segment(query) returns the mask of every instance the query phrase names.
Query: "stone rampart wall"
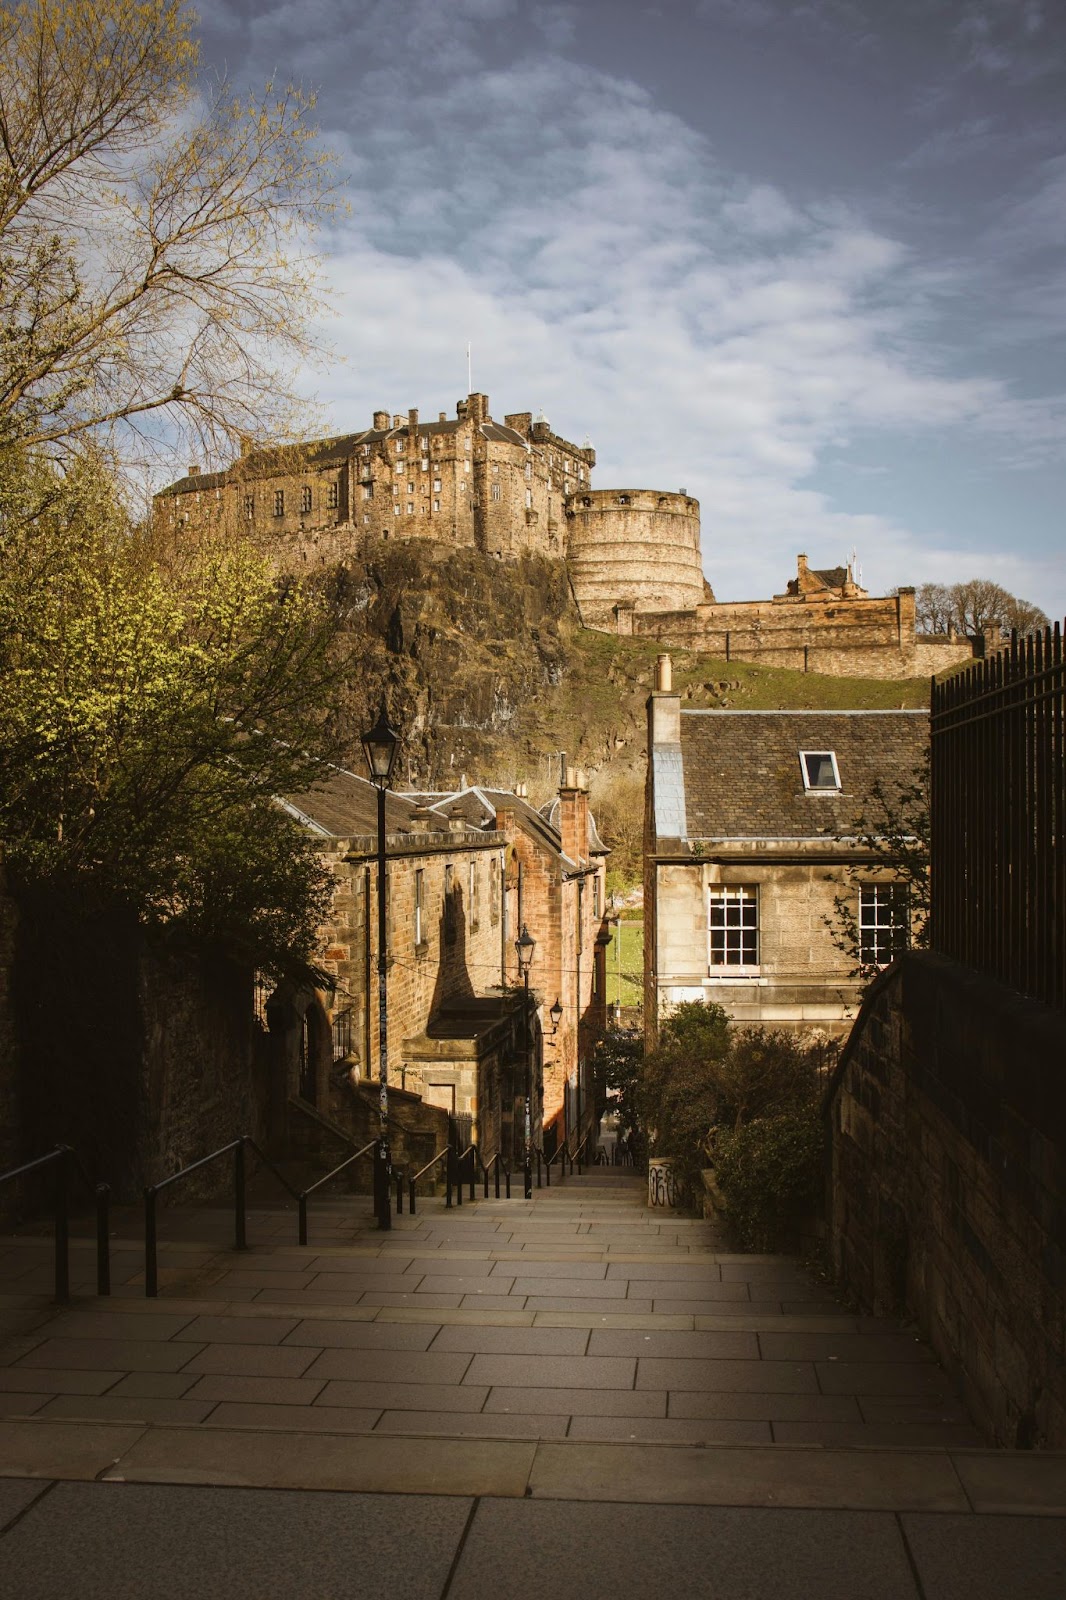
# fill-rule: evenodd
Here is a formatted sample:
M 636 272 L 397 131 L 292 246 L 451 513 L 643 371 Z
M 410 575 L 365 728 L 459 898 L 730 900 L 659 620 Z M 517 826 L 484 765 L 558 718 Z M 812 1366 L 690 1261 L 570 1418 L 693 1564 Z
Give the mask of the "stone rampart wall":
M 634 635 L 654 637 L 666 645 L 698 651 L 727 660 L 740 660 L 830 675 L 883 678 L 927 676 L 973 659 L 972 642 L 916 638 L 905 614 L 901 615 L 899 596 L 816 601 L 797 600 L 708 603 L 687 611 L 652 612 L 636 610 L 631 617 L 631 630 Z
M 848 1042 L 828 1100 L 832 1146 L 830 1236 L 835 1268 L 845 1286 L 872 1311 L 904 1310 L 913 1316 L 943 1363 L 954 1373 L 976 1420 L 1002 1445 L 1066 1448 L 1066 1112 L 1066 1018 L 932 954 L 912 953 L 883 975 L 869 995 Z

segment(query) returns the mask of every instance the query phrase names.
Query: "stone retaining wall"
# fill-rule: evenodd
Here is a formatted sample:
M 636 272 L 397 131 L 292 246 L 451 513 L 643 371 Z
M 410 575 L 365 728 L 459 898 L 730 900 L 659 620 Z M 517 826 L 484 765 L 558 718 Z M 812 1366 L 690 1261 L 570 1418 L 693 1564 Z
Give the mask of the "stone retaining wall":
M 845 1048 L 827 1104 L 831 1126 L 830 1243 L 837 1274 L 864 1306 L 877 1312 L 904 1310 L 912 1315 L 944 1364 L 956 1375 L 976 1422 L 1005 1446 L 1066 1448 L 1066 1074 L 1066 1018 L 932 954 L 912 953 L 883 974 L 869 994 Z

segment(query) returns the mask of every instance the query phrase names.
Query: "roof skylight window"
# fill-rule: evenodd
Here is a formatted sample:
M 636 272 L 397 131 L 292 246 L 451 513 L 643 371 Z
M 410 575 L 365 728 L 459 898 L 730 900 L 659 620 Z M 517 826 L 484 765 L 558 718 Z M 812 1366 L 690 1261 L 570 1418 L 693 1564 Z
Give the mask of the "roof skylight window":
M 808 793 L 817 792 L 840 792 L 841 784 L 835 754 L 831 751 L 800 751 L 800 760 L 805 789 Z

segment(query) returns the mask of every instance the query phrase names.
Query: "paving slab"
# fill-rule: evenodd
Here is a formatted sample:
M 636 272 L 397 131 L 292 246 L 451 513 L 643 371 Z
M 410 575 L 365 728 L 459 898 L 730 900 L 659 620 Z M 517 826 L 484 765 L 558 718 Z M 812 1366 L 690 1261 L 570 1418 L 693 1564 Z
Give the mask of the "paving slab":
M 599 1281 L 605 1279 L 608 1273 L 607 1264 L 593 1260 L 579 1261 L 552 1257 L 542 1262 L 532 1258 L 522 1257 L 519 1275 L 523 1281 L 540 1279 L 552 1281 L 569 1280 Z M 494 1263 L 492 1276 L 499 1277 L 514 1274 L 513 1263 L 504 1263 L 498 1273 Z
M 123 1454 L 120 1463 L 103 1481 L 225 1484 L 276 1487 L 361 1490 L 379 1494 L 524 1495 L 537 1445 L 521 1441 L 406 1438 L 374 1434 L 347 1437 L 340 1434 L 173 1428 L 149 1430 Z
M 773 1441 L 770 1423 L 763 1420 L 730 1419 L 624 1418 L 589 1415 L 573 1415 L 567 1433 L 567 1439 L 658 1443 L 733 1444 L 770 1445 Z
M 16 1392 L 0 1393 L 0 1417 L 26 1417 L 37 1413 L 54 1397 L 49 1393 L 35 1393 L 31 1391 L 20 1391 Z
M 635 1387 L 642 1388 L 701 1391 L 818 1393 L 818 1387 L 813 1364 L 744 1360 L 713 1360 L 658 1358 L 652 1357 L 639 1359 Z
M 523 1295 L 529 1291 L 516 1287 L 516 1279 L 505 1276 L 494 1278 L 475 1278 L 468 1275 L 456 1276 L 439 1275 L 435 1271 L 427 1274 L 419 1282 L 416 1292 L 419 1297 L 424 1293 L 433 1294 L 448 1292 L 463 1296 L 482 1292 L 496 1296 L 514 1293 Z M 411 1289 L 411 1279 L 404 1279 L 404 1287 Z
M 524 1300 L 525 1308 L 536 1313 L 559 1311 L 579 1311 L 584 1307 L 595 1307 L 596 1311 L 605 1314 L 633 1314 L 650 1316 L 652 1312 L 652 1302 L 650 1298 L 620 1298 L 561 1295 L 527 1295 Z
M 494 1306 L 480 1307 L 473 1304 L 450 1310 L 428 1308 L 417 1303 L 400 1308 L 382 1308 L 377 1320 L 381 1323 L 397 1324 L 406 1322 L 439 1326 L 476 1326 L 525 1327 L 532 1326 L 535 1320 L 534 1312 L 522 1308 L 522 1300 L 507 1303 L 515 1309 L 501 1309 Z
M 253 1376 L 208 1374 L 199 1378 L 186 1394 L 187 1399 L 215 1402 L 220 1401 L 253 1401 L 293 1407 L 310 1405 L 323 1387 L 323 1379 L 316 1378 L 257 1377 Z
M 291 1432 L 294 1426 L 294 1415 L 290 1407 L 251 1402 L 222 1402 L 213 1407 L 203 1426 L 212 1427 L 280 1430 Z M 372 1431 L 381 1413 L 381 1408 L 370 1408 L 321 1406 L 317 1405 L 301 1408 L 298 1418 L 299 1431 L 364 1434 Z
M 938 1447 L 946 1449 L 981 1447 L 984 1441 L 980 1432 L 969 1424 L 893 1422 L 889 1423 L 793 1421 L 775 1420 L 773 1426 L 774 1441 L 779 1443 L 833 1446 L 880 1447 Z
M 585 1328 L 499 1327 L 470 1325 L 463 1327 L 447 1326 L 440 1329 L 433 1343 L 432 1350 L 478 1353 L 497 1353 L 509 1355 L 552 1356 L 584 1356 L 590 1333 Z
M 175 1336 L 175 1341 L 219 1342 L 277 1344 L 298 1325 L 298 1318 L 274 1318 L 259 1308 L 247 1315 L 203 1315 L 193 1319 Z
M 986 1513 L 1029 1514 L 1066 1517 L 1066 1452 L 977 1452 L 953 1451 L 954 1464 L 975 1511 Z
M 439 1600 L 469 1511 L 468 1502 L 453 1498 L 361 1496 L 165 1486 L 61 1484 L 34 1507 L 3 1540 L 3 1560 L 10 1589 L 21 1600 L 53 1600 L 64 1594 L 84 1600 L 188 1600 L 188 1596 L 284 1596 L 286 1600 L 350 1600 L 355 1573 L 359 1593 L 401 1594 L 405 1600 Z
M 761 1332 L 759 1342 L 763 1356 L 767 1359 L 891 1363 L 933 1362 L 935 1358 L 927 1345 L 912 1334 L 880 1334 L 849 1332 L 795 1332 L 790 1330 Z
M 817 1361 L 814 1366 L 823 1392 L 931 1397 L 952 1397 L 954 1392 L 950 1377 L 933 1361 L 876 1363 L 872 1362 L 843 1362 L 835 1363 Z
M 606 1309 L 610 1302 L 587 1301 L 574 1303 L 584 1308 L 573 1310 L 544 1310 L 535 1312 L 534 1325 L 540 1327 L 563 1327 L 597 1329 L 607 1328 L 662 1331 L 672 1329 L 685 1332 L 692 1331 L 693 1318 L 689 1317 L 657 1317 L 651 1313 L 640 1311 L 641 1302 L 618 1302 L 627 1310 Z
M 172 1372 L 179 1370 L 203 1346 L 197 1344 L 147 1340 L 58 1339 L 46 1341 L 23 1356 L 18 1364 L 24 1371 L 56 1368 L 70 1370 L 79 1368 L 122 1372 L 135 1370 Z
M 718 1600 L 761 1600 L 774 1595 L 792 1600 L 915 1600 L 917 1593 L 895 1519 L 883 1514 L 757 1510 L 598 1504 L 569 1505 L 535 1500 L 516 1502 L 487 1499 L 479 1502 L 448 1592 L 450 1600 L 482 1600 L 505 1571 L 508 1600 L 540 1600 L 545 1591 L 544 1554 L 550 1551 L 552 1600 L 588 1600 L 591 1595 L 642 1596 L 666 1592 Z
M 498 1412 L 494 1413 L 465 1413 L 397 1410 L 384 1412 L 374 1431 L 380 1433 L 454 1437 L 484 1437 L 528 1439 L 533 1440 L 566 1438 L 570 1416 L 545 1413 Z
M 465 1382 L 476 1385 L 524 1385 L 547 1388 L 632 1389 L 636 1362 L 630 1358 L 611 1357 L 517 1356 L 480 1354 L 472 1357 Z
M 235 1375 L 262 1377 L 301 1377 L 321 1352 L 321 1347 L 284 1347 L 241 1344 L 213 1344 L 204 1347 L 182 1370 L 181 1377 L 191 1374 Z
M 194 1424 L 203 1421 L 213 1408 L 213 1402 L 183 1398 L 160 1398 L 124 1396 L 107 1394 L 100 1396 L 65 1395 L 53 1398 L 36 1415 L 49 1419 L 176 1424 Z
M 147 1314 L 140 1312 L 83 1310 L 79 1309 L 57 1313 L 47 1323 L 47 1334 L 49 1338 L 170 1340 L 194 1319 L 194 1313 L 161 1311 Z
M 141 1425 L 9 1420 L 0 1423 L 0 1476 L 75 1479 L 94 1479 L 114 1464 L 145 1431 Z
M 571 1299 L 603 1299 L 615 1302 L 626 1297 L 623 1292 L 624 1286 L 619 1280 L 594 1280 L 568 1279 L 566 1283 L 566 1296 Z M 550 1279 L 519 1276 L 513 1280 L 512 1292 L 518 1295 L 533 1296 L 543 1293 Z
M 301 1322 L 285 1338 L 280 1349 L 287 1350 L 291 1347 L 310 1346 L 335 1348 L 411 1350 L 420 1351 L 427 1349 L 438 1329 L 439 1324 L 423 1325 L 392 1321 L 357 1322 L 314 1318 Z
M 816 1507 L 849 1509 L 959 1511 L 969 1509 L 965 1493 L 947 1452 L 894 1450 L 833 1450 L 771 1445 L 761 1447 L 597 1444 L 566 1441 L 561 1444 L 545 1442 L 538 1449 L 531 1479 L 531 1492 L 535 1497 L 570 1500 L 608 1500 L 678 1504 Z
M 12 1393 L 38 1391 L 45 1386 L 51 1394 L 63 1393 L 96 1394 L 110 1389 L 122 1376 L 121 1370 L 64 1369 L 49 1367 L 46 1374 L 42 1368 L 20 1367 L 0 1368 L 0 1392 Z
M 990 1518 L 905 1514 L 900 1522 L 925 1594 L 931 1600 L 1003 1600 L 1016 1595 L 1027 1600 L 1061 1600 L 1066 1593 L 1066 1522 L 1052 1518 L 1001 1516 Z
M 450 1410 L 459 1413 L 479 1412 L 485 1404 L 489 1391 L 486 1386 L 379 1381 L 367 1379 L 360 1381 L 335 1380 L 327 1383 L 315 1403 L 315 1409 L 353 1407 L 357 1408 Z
M 500 1385 L 492 1388 L 484 1405 L 485 1413 L 557 1413 L 571 1415 L 630 1417 L 665 1417 L 667 1413 L 667 1394 L 650 1391 L 634 1391 L 630 1389 L 574 1389 Z
M 44 1486 L 40 1480 L 0 1479 L 0 1530 L 6 1529 L 13 1519 L 23 1513 L 30 1504 L 44 1492 Z
M 412 1383 L 457 1384 L 462 1382 L 473 1357 L 466 1353 L 338 1349 L 324 1351 L 306 1373 L 309 1379 L 375 1380 Z
M 631 1355 L 641 1357 L 665 1357 L 758 1360 L 760 1354 L 757 1336 L 747 1332 L 703 1332 L 672 1330 L 645 1331 L 611 1328 L 594 1330 L 589 1337 L 588 1355 Z

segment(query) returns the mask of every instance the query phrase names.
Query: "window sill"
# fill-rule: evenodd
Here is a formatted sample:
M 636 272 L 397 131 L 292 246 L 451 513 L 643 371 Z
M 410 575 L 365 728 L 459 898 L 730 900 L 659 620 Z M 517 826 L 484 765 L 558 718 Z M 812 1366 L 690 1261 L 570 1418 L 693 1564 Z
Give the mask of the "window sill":
M 765 984 L 769 981 L 761 973 L 760 968 L 742 967 L 716 967 L 709 970 L 705 981 L 714 984 L 728 985 L 737 983 L 760 984 Z

